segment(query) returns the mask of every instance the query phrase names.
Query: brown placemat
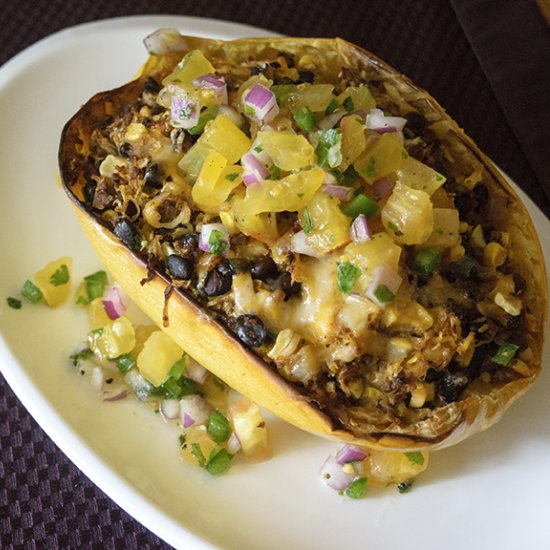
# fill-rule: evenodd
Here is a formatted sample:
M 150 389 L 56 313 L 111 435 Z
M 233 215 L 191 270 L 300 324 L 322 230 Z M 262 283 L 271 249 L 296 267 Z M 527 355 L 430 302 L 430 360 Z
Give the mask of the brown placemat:
M 550 206 L 518 144 L 449 3 L 441 0 L 345 0 L 334 1 L 262 0 L 235 2 L 225 0 L 191 1 L 136 0 L 125 4 L 103 0 L 67 2 L 61 0 L 3 1 L 0 11 L 0 64 L 39 39 L 65 27 L 93 20 L 132 14 L 173 14 L 209 17 L 241 22 L 296 36 L 340 36 L 367 48 L 428 89 L 491 157 L 549 214 Z M 0 548 L 169 548 L 164 543 L 131 518 L 99 490 L 64 456 L 31 418 L 0 376 Z

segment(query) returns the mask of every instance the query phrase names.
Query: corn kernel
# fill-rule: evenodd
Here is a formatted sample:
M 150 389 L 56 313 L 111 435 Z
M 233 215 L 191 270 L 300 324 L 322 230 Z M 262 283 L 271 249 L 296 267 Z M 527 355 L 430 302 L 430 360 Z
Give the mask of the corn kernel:
M 507 252 L 503 246 L 496 242 L 490 242 L 485 248 L 483 252 L 484 264 L 490 267 L 498 267 L 504 264 L 506 260 L 507 256 Z
M 526 377 L 530 376 L 531 372 L 528 366 L 525 362 L 520 359 L 516 359 L 513 363 L 512 365 L 512 369 L 519 373 L 521 375 L 525 377 Z
M 423 383 L 420 383 L 412 390 L 411 395 L 409 406 L 415 408 L 421 408 L 425 404 L 427 397 L 428 393 L 427 389 Z
M 497 292 L 494 299 L 495 304 L 500 307 L 510 315 L 515 316 L 520 315 L 522 307 L 522 302 L 520 298 L 511 296 L 505 296 L 501 293 Z
M 483 383 L 489 384 L 491 381 L 491 377 L 490 373 L 486 372 L 483 372 L 480 377 Z
M 107 155 L 101 163 L 99 167 L 99 171 L 100 175 L 106 177 L 111 178 L 113 175 L 117 167 L 122 167 L 127 165 L 127 161 L 123 158 L 118 156 L 112 155 Z
M 458 244 L 453 246 L 449 249 L 449 261 L 454 262 L 459 260 L 463 257 L 465 253 L 465 249 L 462 245 Z
M 143 124 L 139 123 L 131 123 L 127 128 L 125 134 L 125 140 L 128 142 L 136 142 L 140 140 L 142 136 L 146 133 L 146 128 Z
M 473 230 L 470 237 L 470 242 L 473 246 L 478 248 L 483 249 L 487 246 L 483 233 L 483 229 L 481 225 L 477 224 Z
M 227 229 L 230 234 L 235 234 L 240 233 L 237 226 L 236 221 L 232 213 L 227 211 L 220 211 L 219 214 L 220 219 L 225 228 Z
M 459 231 L 461 234 L 466 232 L 470 229 L 470 225 L 466 222 L 462 221 L 459 225 Z

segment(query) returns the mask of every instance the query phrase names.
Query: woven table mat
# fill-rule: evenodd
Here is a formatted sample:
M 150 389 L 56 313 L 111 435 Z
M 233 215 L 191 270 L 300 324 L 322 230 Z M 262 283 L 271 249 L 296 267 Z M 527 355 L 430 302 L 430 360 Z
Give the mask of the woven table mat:
M 453 11 L 450 3 L 436 0 L 304 1 L 293 0 L 271 1 L 263 0 L 232 2 L 227 0 L 189 1 L 135 0 L 131 3 L 118 3 L 103 0 L 70 2 L 60 0 L 4 1 L 0 13 L 0 64 L 39 39 L 68 26 L 99 19 L 136 14 L 169 14 L 202 16 L 251 24 L 285 34 L 299 36 L 339 36 L 363 46 L 385 60 L 432 94 L 474 139 L 482 149 L 522 187 L 548 215 L 550 206 L 514 135 Z M 0 548 L 170 548 L 123 511 L 97 488 L 66 458 L 24 409 L 4 380 L 0 376 Z

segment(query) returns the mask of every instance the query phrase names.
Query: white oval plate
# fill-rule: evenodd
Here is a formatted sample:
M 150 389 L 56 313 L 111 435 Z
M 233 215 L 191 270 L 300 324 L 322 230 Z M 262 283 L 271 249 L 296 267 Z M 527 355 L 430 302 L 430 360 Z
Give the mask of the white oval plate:
M 113 88 L 129 80 L 146 57 L 140 40 L 157 27 L 174 26 L 186 33 L 227 39 L 253 35 L 268 36 L 272 33 L 242 25 L 188 17 L 135 17 L 97 22 L 62 31 L 32 46 L 0 68 L 0 259 L 0 361 L 2 373 L 31 414 L 72 461 L 123 508 L 175 548 L 281 549 L 362 548 L 388 549 L 539 548 L 548 547 L 547 519 L 550 508 L 550 400 L 547 396 L 550 372 L 547 367 L 531 393 L 514 406 L 499 425 L 459 446 L 433 455 L 430 467 L 409 495 L 399 495 L 394 489 L 360 501 L 346 500 L 320 483 L 317 470 L 335 446 L 271 419 L 269 425 L 275 453 L 270 461 L 254 465 L 235 465 L 227 476 L 216 480 L 180 461 L 177 451 L 177 433 L 142 405 L 131 400 L 103 405 L 88 383 L 69 366 L 68 355 L 87 330 L 85 314 L 70 306 L 54 310 L 28 304 L 18 311 L 6 307 L 6 297 L 17 295 L 23 282 L 46 263 L 67 254 L 75 260 L 75 282 L 101 266 L 79 228 L 57 179 L 57 150 L 61 128 L 79 106 L 97 91 Z M 546 252 L 550 253 L 550 223 L 523 194 L 534 219 Z

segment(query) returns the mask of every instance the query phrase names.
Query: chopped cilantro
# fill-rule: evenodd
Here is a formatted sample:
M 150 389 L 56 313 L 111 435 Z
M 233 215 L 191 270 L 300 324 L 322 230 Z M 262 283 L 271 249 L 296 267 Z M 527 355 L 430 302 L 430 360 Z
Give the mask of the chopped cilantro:
M 409 156 L 408 152 L 404 149 L 402 149 L 401 154 L 401 158 L 404 159 L 408 158 Z
M 271 180 L 277 180 L 281 178 L 281 170 L 277 165 L 273 164 L 269 169 L 268 178 Z
M 394 293 L 385 285 L 381 284 L 373 291 L 373 294 L 378 301 L 383 304 L 393 301 L 395 297 Z
M 342 104 L 346 111 L 350 112 L 354 110 L 354 104 L 352 98 L 349 96 L 345 98 Z
M 214 119 L 217 113 L 218 109 L 218 105 L 214 105 L 203 108 L 203 109 L 199 117 L 198 122 L 196 125 L 188 129 L 188 133 L 191 135 L 198 135 L 203 133 L 205 126 L 210 120 Z
M 423 454 L 419 451 L 415 451 L 413 452 L 406 452 L 404 453 L 408 459 L 412 464 L 420 465 L 420 466 L 424 465 L 425 460 Z
M 21 290 L 21 294 L 28 300 L 32 303 L 38 303 L 43 297 L 41 290 L 33 283 L 29 280 L 26 280 Z
M 403 236 L 403 233 L 398 227 L 395 223 L 390 221 L 389 223 L 388 221 L 388 228 L 397 236 Z
M 304 193 L 300 192 L 298 192 L 297 195 L 297 197 L 301 199 L 302 198 L 304 197 Z
M 370 178 L 374 178 L 376 174 L 376 162 L 375 157 L 371 156 L 368 163 L 367 167 L 361 172 L 365 177 Z
M 225 177 L 226 180 L 233 182 L 237 178 L 239 174 L 237 172 L 234 172 L 227 174 Z
M 306 234 L 308 234 L 312 232 L 314 228 L 310 213 L 308 208 L 306 207 L 304 210 L 304 222 L 303 229 Z
M 311 132 L 315 127 L 315 119 L 313 114 L 309 107 L 305 106 L 296 111 L 293 115 L 293 118 L 298 127 L 302 130 L 306 132 Z
M 218 410 L 216 410 L 209 416 L 207 427 L 207 431 L 211 438 L 217 443 L 223 443 L 228 440 L 231 434 L 231 428 L 229 422 L 225 416 Z
M 229 469 L 233 455 L 223 448 L 219 449 L 214 448 L 210 454 L 209 457 L 204 466 L 205 470 L 211 475 L 216 476 L 220 475 L 224 473 Z
M 338 183 L 346 186 L 350 186 L 354 183 L 359 179 L 359 175 L 351 164 L 344 172 L 340 172 L 336 170 L 331 172 L 336 178 Z
M 320 167 L 329 167 L 333 168 L 342 163 L 342 153 L 341 149 L 342 143 L 342 135 L 340 131 L 336 129 L 327 129 L 314 133 L 318 140 L 318 144 L 316 148 L 317 162 Z
M 184 434 L 180 434 L 178 437 L 178 441 L 180 448 L 185 449 L 187 445 L 186 444 L 186 435 Z
M 205 466 L 206 462 L 206 459 L 203 453 L 199 444 L 197 443 L 192 443 L 191 446 L 191 451 L 197 460 L 201 468 Z
M 115 361 L 116 366 L 120 372 L 124 374 L 136 366 L 136 361 L 131 354 L 128 353 L 118 356 Z
M 256 146 L 252 149 L 257 153 L 262 153 L 260 152 L 264 151 L 264 147 L 260 144 Z
M 7 297 L 7 305 L 11 308 L 16 309 L 20 309 L 22 308 L 22 304 L 21 300 L 11 297 Z
M 360 499 L 365 497 L 367 492 L 367 478 L 362 477 L 354 480 L 345 490 L 345 495 L 351 498 L 356 499 Z
M 209 249 L 212 254 L 219 255 L 223 253 L 227 246 L 227 243 L 224 234 L 220 231 L 216 229 L 213 229 L 210 234 L 208 241 Z
M 60 286 L 68 283 L 70 278 L 68 267 L 64 264 L 63 264 L 50 276 L 49 281 L 53 286 Z
M 361 269 L 355 266 L 349 262 L 337 263 L 337 279 L 338 287 L 343 293 L 348 294 L 350 293 L 355 283 L 359 277 L 361 273 Z
M 445 177 L 442 175 L 438 173 L 437 173 L 435 177 L 436 181 L 441 181 L 445 180 Z
M 88 348 L 86 348 L 82 350 L 70 355 L 70 359 L 72 363 L 75 367 L 79 365 L 81 361 L 82 361 L 93 355 L 93 352 Z
M 493 362 L 499 365 L 503 366 L 507 366 L 513 358 L 520 347 L 509 342 L 505 342 L 501 344 L 495 355 L 491 358 Z
M 325 111 L 325 115 L 327 115 L 327 116 L 333 113 L 339 106 L 339 105 L 338 101 L 334 98 L 332 98 L 331 102 L 330 102 Z
M 245 105 L 244 111 L 245 115 L 250 116 L 254 116 L 255 114 L 255 109 L 249 105 Z

